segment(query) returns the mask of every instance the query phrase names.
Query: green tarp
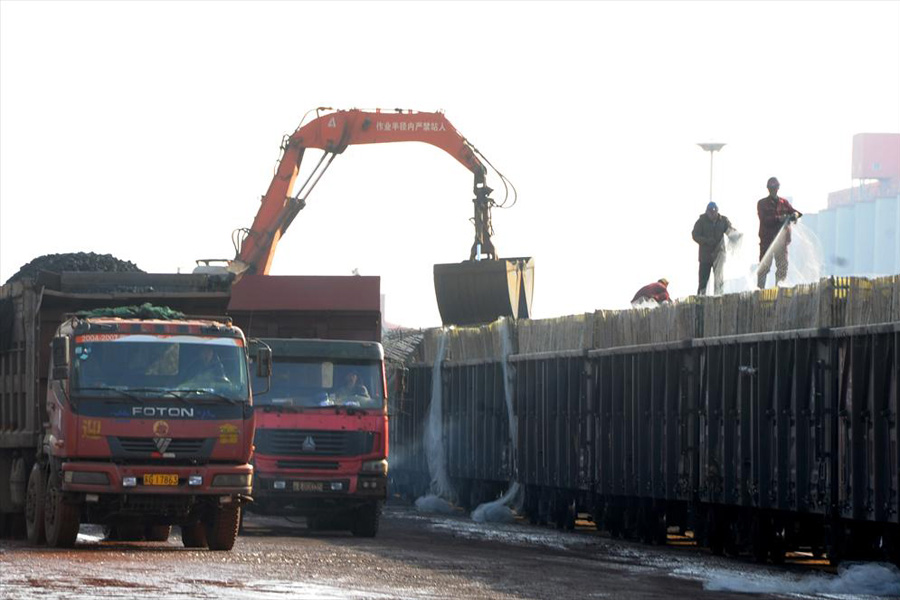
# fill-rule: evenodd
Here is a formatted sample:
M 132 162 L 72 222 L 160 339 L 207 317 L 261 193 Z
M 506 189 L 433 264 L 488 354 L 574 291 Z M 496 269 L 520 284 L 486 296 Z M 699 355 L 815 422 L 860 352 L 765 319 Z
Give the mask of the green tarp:
M 145 303 L 139 306 L 129 306 L 113 308 L 103 308 L 86 311 L 77 312 L 75 316 L 86 318 L 107 317 L 152 319 L 173 320 L 185 318 L 185 314 L 181 312 L 162 306 L 155 306 L 149 303 Z

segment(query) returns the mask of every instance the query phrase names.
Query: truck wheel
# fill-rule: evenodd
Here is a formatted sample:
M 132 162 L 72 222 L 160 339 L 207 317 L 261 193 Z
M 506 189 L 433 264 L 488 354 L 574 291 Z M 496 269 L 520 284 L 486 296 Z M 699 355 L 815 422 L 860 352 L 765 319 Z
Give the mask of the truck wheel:
M 80 507 L 76 505 L 65 503 L 60 483 L 60 477 L 56 469 L 51 468 L 45 494 L 44 523 L 46 539 L 49 547 L 72 548 L 75 544 L 80 524 Z
M 381 513 L 381 507 L 380 503 L 374 502 L 364 506 L 358 511 L 351 528 L 351 533 L 356 537 L 375 537 L 378 531 Z
M 216 551 L 228 551 L 232 549 L 238 534 L 241 513 L 240 506 L 233 503 L 219 506 L 214 513 L 213 518 L 207 529 L 207 538 L 209 549 Z
M 161 524 L 147 524 L 145 528 L 144 538 L 148 541 L 157 542 L 163 542 L 167 541 L 171 533 L 171 525 Z
M 207 548 L 207 542 L 206 529 L 201 521 L 191 525 L 181 525 L 182 537 L 182 542 L 185 548 Z
M 45 482 L 46 475 L 38 464 L 34 464 L 27 483 L 25 509 L 26 535 L 29 543 L 37 545 L 43 543 L 45 539 L 44 530 Z

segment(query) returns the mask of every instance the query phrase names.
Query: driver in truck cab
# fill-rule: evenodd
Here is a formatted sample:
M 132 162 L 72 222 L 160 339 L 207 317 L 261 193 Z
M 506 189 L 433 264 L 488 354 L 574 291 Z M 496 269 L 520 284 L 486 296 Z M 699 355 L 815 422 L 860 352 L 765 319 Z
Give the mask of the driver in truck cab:
M 359 382 L 359 377 L 357 372 L 353 371 L 348 371 L 344 376 L 343 385 L 336 390 L 336 394 L 338 398 L 347 398 L 355 396 L 369 397 L 369 392 L 365 385 Z
M 224 367 L 219 357 L 211 346 L 202 346 L 195 361 L 186 369 L 186 382 L 203 381 L 227 381 Z

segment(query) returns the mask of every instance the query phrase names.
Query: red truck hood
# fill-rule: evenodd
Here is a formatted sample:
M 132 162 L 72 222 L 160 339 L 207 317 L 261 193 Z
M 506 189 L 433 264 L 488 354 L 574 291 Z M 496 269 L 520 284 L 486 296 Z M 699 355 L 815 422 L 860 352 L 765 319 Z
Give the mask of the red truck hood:
M 365 412 L 357 409 L 350 415 L 342 408 L 338 414 L 334 408 L 322 409 L 315 409 L 301 412 L 274 410 L 268 411 L 257 408 L 255 412 L 256 428 L 311 429 L 338 431 L 342 430 L 351 431 L 363 431 L 382 432 L 386 430 L 387 418 L 383 413 L 373 411 Z
M 97 415 L 77 415 L 75 430 L 70 433 L 75 435 L 75 455 L 81 458 L 92 458 L 134 460 L 153 460 L 172 459 L 196 460 L 202 463 L 212 461 L 235 462 L 248 462 L 251 450 L 254 429 L 252 410 L 243 410 L 226 412 L 197 410 L 191 414 L 175 411 L 170 415 L 165 412 L 135 416 L 123 414 L 115 416 Z

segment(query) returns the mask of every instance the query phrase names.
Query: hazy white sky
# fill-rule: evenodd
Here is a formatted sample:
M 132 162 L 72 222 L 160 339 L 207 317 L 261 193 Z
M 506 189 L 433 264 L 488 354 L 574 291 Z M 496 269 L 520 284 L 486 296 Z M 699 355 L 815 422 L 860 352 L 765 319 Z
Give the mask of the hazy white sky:
M 636 288 L 665 275 L 675 296 L 687 296 L 696 289 L 697 250 L 689 231 L 709 198 L 709 157 L 695 143 L 714 140 L 729 144 L 715 158 L 715 197 L 723 213 L 756 244 L 755 201 L 765 195 L 765 180 L 775 174 L 799 211 L 824 209 L 828 192 L 850 186 L 851 137 L 858 132 L 900 132 L 900 2 L 452 2 L 196 2 L 2 2 L 0 6 L 0 283 L 37 255 L 78 251 L 110 253 L 151 272 L 189 272 L 198 258 L 232 258 L 231 230 L 249 226 L 271 178 L 281 140 L 312 107 L 440 109 L 519 189 L 518 205 L 494 212 L 495 243 L 501 256 L 534 256 L 537 264 L 533 315 L 539 318 L 626 306 Z M 472 175 L 449 155 L 422 143 L 351 147 L 335 161 L 278 247 L 272 274 L 381 275 L 389 322 L 421 327 L 440 324 L 432 284 L 432 264 L 465 260 L 472 242 Z M 311 152 L 303 165 L 310 168 L 319 157 Z

